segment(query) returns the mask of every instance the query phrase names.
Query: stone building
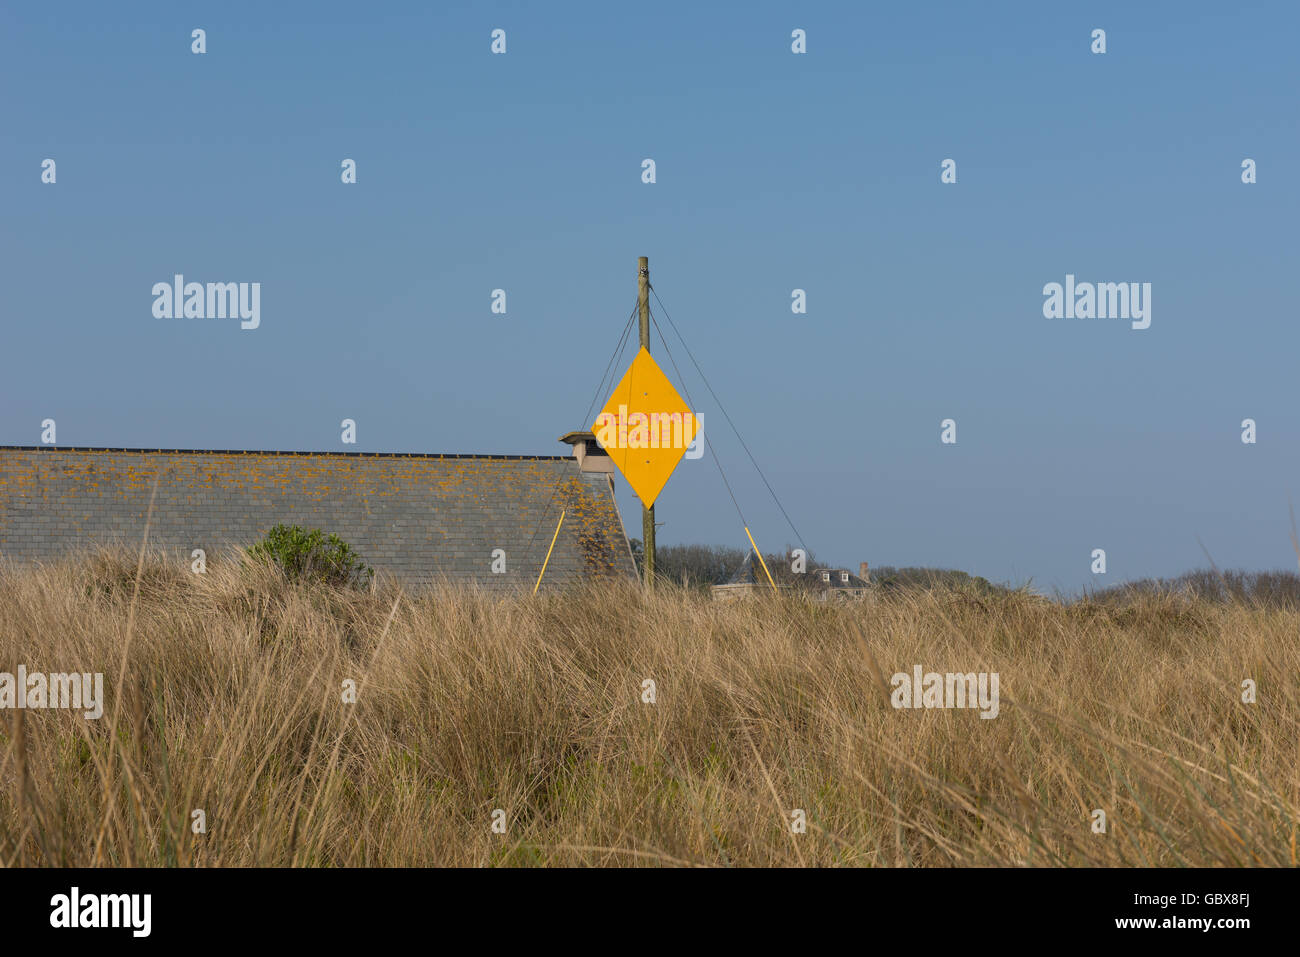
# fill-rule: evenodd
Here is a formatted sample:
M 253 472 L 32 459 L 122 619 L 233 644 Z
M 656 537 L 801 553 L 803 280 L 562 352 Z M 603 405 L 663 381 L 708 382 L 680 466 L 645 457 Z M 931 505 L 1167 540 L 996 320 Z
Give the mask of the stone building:
M 861 600 L 870 594 L 871 585 L 866 576 L 867 564 L 862 562 L 860 575 L 854 575 L 846 569 L 820 568 L 811 573 L 810 585 L 813 592 L 821 600 L 843 599 L 848 600 Z
M 193 549 L 203 549 L 211 562 L 228 549 L 251 545 L 279 522 L 324 530 L 346 540 L 375 571 L 413 585 L 443 580 L 495 588 L 533 587 L 561 515 L 565 514 L 543 581 L 543 589 L 591 578 L 636 578 L 635 565 L 613 493 L 612 464 L 599 448 L 591 448 L 577 432 L 572 456 L 479 455 L 324 452 L 160 450 L 0 446 L 0 562 L 49 561 L 88 546 L 122 544 L 139 547 L 152 494 L 149 542 L 188 562 Z
M 865 561 L 860 566 L 859 575 L 854 575 L 846 569 L 819 568 L 799 576 L 782 574 L 775 578 L 777 590 L 796 590 L 813 600 L 862 600 L 871 594 L 868 565 Z M 737 570 L 726 583 L 712 586 L 711 590 L 714 600 L 728 601 L 747 597 L 757 592 L 771 591 L 773 586 L 751 549 Z

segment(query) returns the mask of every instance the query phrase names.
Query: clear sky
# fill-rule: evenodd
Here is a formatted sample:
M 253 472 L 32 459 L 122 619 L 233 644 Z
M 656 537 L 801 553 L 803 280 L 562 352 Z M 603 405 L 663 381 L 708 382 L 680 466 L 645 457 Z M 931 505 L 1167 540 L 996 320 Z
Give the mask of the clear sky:
M 7 4 L 0 8 L 0 257 L 5 295 L 0 333 L 0 444 L 39 444 L 42 419 L 55 418 L 59 445 L 565 454 L 556 438 L 581 421 L 636 297 L 636 256 L 649 256 L 652 282 L 809 547 L 835 564 L 930 564 L 1065 592 L 1205 566 L 1294 569 L 1287 507 L 1300 496 L 1297 309 L 1298 7 L 1296 3 L 480 3 L 243 3 Z M 681 464 L 659 501 L 660 543 L 746 544 L 743 529 L 709 456 Z M 669 341 L 759 545 L 777 551 L 795 538 L 673 339 Z M 154 318 L 152 287 L 179 272 L 192 282 L 261 282 L 260 322 Z M 1120 319 L 1045 319 L 1043 286 L 1076 281 L 1151 283 L 1151 327 L 1137 331 Z M 640 535 L 640 508 L 618 480 L 627 531 Z M 357 421 L 357 445 L 341 445 L 341 419 Z M 1106 549 L 1107 574 L 1091 574 L 1093 548 Z M 792 289 L 806 290 L 807 314 L 792 313 Z M 506 290 L 506 314 L 492 314 L 491 291 Z M 206 30 L 206 54 L 191 53 L 193 29 Z M 945 418 L 956 420 L 956 445 L 940 442 Z M 343 159 L 356 160 L 357 183 L 341 182 Z M 807 53 L 791 52 L 794 29 L 806 30 Z M 955 160 L 957 183 L 941 183 L 943 160 Z M 1244 418 L 1257 422 L 1257 442 L 1241 442 Z M 1242 183 L 1243 159 L 1255 160 L 1257 183 Z M 506 31 L 506 53 L 490 52 L 495 28 Z M 41 182 L 44 159 L 56 160 L 56 183 Z M 656 161 L 656 183 L 642 183 L 643 159 Z M 1091 52 L 1095 28 L 1106 30 L 1106 53 Z

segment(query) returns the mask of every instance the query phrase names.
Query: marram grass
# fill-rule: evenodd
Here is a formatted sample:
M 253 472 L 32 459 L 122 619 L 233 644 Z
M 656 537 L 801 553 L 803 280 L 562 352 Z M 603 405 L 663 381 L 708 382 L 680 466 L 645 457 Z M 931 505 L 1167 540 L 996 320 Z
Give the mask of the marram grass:
M 68 710 L 0 710 L 0 864 L 11 866 L 496 866 L 500 865 L 845 866 L 1295 866 L 1300 815 L 1300 613 L 1157 594 L 1119 604 L 1054 602 L 1025 592 L 993 597 L 955 590 L 910 591 L 862 604 L 811 605 L 793 597 L 723 604 L 666 585 L 648 597 L 633 585 L 501 598 L 465 589 L 404 592 L 382 584 L 367 593 L 292 585 L 274 570 L 214 562 L 205 576 L 153 557 L 97 553 L 47 567 L 0 569 L 0 670 L 103 672 L 107 702 L 98 722 Z M 936 672 L 998 672 L 999 716 L 983 720 L 977 710 L 894 709 L 890 677 L 919 665 Z M 1256 682 L 1257 702 L 1242 703 L 1242 680 Z M 795 808 L 804 811 L 806 832 L 792 832 Z M 1094 810 L 1106 812 L 1106 833 L 1094 832 Z

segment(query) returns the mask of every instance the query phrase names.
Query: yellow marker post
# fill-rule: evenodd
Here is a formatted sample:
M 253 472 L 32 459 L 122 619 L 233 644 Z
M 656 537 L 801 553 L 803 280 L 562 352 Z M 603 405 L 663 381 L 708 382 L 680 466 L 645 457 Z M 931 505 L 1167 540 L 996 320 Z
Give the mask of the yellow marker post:
M 776 586 L 761 554 L 747 526 L 746 525 L 745 530 L 753 548 L 755 554 L 758 558 L 763 569 L 774 591 L 776 590 Z
M 552 540 L 534 588 L 533 595 L 536 595 L 548 563 L 565 516 L 565 510 L 562 510 L 560 518 Z

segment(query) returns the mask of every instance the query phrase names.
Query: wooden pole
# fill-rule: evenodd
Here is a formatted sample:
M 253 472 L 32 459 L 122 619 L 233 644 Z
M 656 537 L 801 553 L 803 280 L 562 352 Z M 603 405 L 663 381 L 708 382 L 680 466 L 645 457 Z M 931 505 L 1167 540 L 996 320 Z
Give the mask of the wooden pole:
M 649 352 L 650 346 L 649 284 L 648 257 L 638 257 L 638 294 L 640 346 Z M 655 516 L 653 504 L 648 508 L 643 505 L 643 533 L 644 553 L 643 557 L 644 579 L 647 588 L 653 588 L 655 569 Z

